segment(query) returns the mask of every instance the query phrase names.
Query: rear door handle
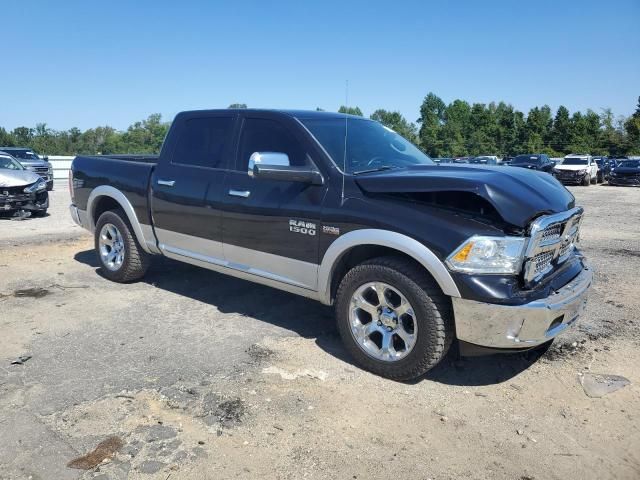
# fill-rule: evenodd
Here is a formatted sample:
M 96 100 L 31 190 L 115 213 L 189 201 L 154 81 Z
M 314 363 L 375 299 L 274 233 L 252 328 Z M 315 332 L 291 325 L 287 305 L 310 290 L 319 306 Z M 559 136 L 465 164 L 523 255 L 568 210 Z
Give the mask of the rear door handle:
M 244 190 L 245 191 L 239 190 L 230 189 L 228 193 L 231 196 L 241 197 L 244 198 L 248 198 L 250 194 L 250 191 Z
M 162 185 L 166 186 L 173 187 L 175 183 L 175 180 L 160 180 L 160 179 L 157 181 L 158 185 Z

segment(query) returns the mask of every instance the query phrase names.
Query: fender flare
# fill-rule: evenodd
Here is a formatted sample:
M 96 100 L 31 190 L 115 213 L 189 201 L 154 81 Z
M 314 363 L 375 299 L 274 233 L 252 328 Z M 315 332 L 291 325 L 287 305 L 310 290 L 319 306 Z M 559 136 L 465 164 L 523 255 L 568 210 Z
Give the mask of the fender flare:
M 154 254 L 158 252 L 153 231 L 151 226 L 140 224 L 132 205 L 124 194 L 116 188 L 106 185 L 101 185 L 92 190 L 87 202 L 87 213 L 89 221 L 90 231 L 94 233 L 95 227 L 94 214 L 98 199 L 102 197 L 110 197 L 118 203 L 125 213 L 133 229 L 139 244 L 147 253 Z
M 426 246 L 414 239 L 396 232 L 378 229 L 362 229 L 352 231 L 340 237 L 331 244 L 324 256 L 318 270 L 318 288 L 319 300 L 326 305 L 331 305 L 331 282 L 336 266 L 345 253 L 354 247 L 362 245 L 377 245 L 392 248 L 410 256 L 420 263 L 432 276 L 445 294 L 452 297 L 461 297 L 459 290 L 444 263 Z

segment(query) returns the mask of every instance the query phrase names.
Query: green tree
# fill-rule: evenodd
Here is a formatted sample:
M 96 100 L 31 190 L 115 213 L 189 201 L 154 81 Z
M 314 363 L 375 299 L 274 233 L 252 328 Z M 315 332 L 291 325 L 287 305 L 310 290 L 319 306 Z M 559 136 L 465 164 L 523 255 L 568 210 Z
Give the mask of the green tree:
M 378 109 L 372 114 L 370 118 L 390 128 L 414 144 L 417 142 L 417 131 L 416 127 L 413 123 L 409 123 L 399 112 L 395 111 L 393 112 L 382 109 Z
M 557 111 L 552 125 L 551 134 L 550 145 L 555 151 L 567 154 L 570 153 L 568 149 L 571 141 L 571 122 L 569 112 L 567 108 L 563 106 L 560 106 Z
M 12 135 L 17 146 L 29 146 L 33 138 L 34 134 L 34 129 L 22 126 L 16 128 L 12 131 Z
M 439 132 L 444 120 L 446 108 L 445 103 L 431 91 L 424 99 L 420 108 L 420 117 L 417 122 L 421 124 L 419 134 L 420 146 L 427 154 L 437 157 L 439 153 L 442 149 L 439 143 Z
M 15 140 L 12 134 L 6 131 L 4 128 L 0 127 L 0 146 L 15 146 Z
M 358 116 L 363 116 L 363 114 L 359 107 L 352 107 L 342 106 L 338 109 L 338 113 L 348 114 Z
M 468 156 L 467 141 L 467 136 L 470 130 L 471 106 L 466 101 L 460 100 L 455 100 L 444 109 L 442 124 L 438 130 L 438 137 L 435 143 L 437 148 L 437 153 L 439 156 L 452 157 Z
M 245 109 L 247 108 L 247 104 L 241 103 L 233 103 L 228 106 L 228 109 Z

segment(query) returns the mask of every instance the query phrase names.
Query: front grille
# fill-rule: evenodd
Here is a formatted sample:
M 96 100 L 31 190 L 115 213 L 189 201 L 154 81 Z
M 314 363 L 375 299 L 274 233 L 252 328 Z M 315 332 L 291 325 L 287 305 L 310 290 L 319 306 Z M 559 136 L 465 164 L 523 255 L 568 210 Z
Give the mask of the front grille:
M 540 217 L 533 222 L 530 227 L 530 241 L 527 249 L 524 267 L 524 277 L 525 283 L 530 284 L 539 280 L 556 267 L 570 258 L 574 251 L 574 247 L 579 237 L 579 231 L 584 209 L 578 207 L 563 213 Z
M 49 170 L 48 167 L 34 167 L 33 170 L 38 173 L 48 173 Z
M 544 274 L 552 267 L 552 263 L 554 256 L 553 252 L 547 251 L 548 252 L 543 252 L 535 256 L 532 260 L 534 266 L 535 274 L 538 275 Z
M 24 190 L 25 186 L 9 187 L 4 187 L 0 186 L 0 198 L 4 198 L 3 197 L 16 195 L 24 193 Z

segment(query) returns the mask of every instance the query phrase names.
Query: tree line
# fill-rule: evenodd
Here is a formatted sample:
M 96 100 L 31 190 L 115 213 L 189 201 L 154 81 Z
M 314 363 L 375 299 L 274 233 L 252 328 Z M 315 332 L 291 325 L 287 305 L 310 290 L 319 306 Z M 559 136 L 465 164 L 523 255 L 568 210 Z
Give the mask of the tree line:
M 521 153 L 545 153 L 556 158 L 571 153 L 586 153 L 612 156 L 640 154 L 640 96 L 635 112 L 629 117 L 616 117 L 608 107 L 597 113 L 592 110 L 571 113 L 562 105 L 554 113 L 548 105 L 532 108 L 526 115 L 505 102 L 493 103 L 470 103 L 457 99 L 448 104 L 432 92 L 422 102 L 417 122 L 411 122 L 398 112 L 381 109 L 374 111 L 369 117 L 394 130 L 434 157 L 455 157 L 481 155 L 511 156 Z M 22 126 L 9 131 L 0 126 L 0 146 L 24 146 L 46 155 L 158 153 L 170 124 L 162 121 L 161 114 L 152 114 L 147 119 L 136 122 L 122 132 L 107 125 L 82 131 L 78 127 L 60 131 L 49 128 L 45 123 L 39 123 L 33 128 Z M 364 117 L 360 108 L 341 106 L 337 111 Z M 235 103 L 228 108 L 247 108 L 247 104 Z

